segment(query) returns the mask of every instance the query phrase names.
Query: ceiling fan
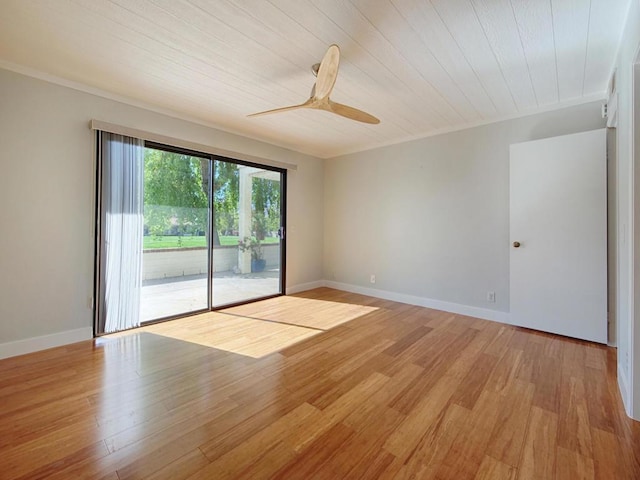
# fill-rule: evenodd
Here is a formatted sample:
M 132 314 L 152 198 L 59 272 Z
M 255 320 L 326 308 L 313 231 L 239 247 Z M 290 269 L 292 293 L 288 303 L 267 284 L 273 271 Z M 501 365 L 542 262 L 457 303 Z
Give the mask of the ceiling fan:
M 312 71 L 317 78 L 308 100 L 301 104 L 260 112 L 248 115 L 248 117 L 252 117 L 275 113 L 304 108 L 323 110 L 354 120 L 365 123 L 374 124 L 380 123 L 380 120 L 372 115 L 358 109 L 332 101 L 329 97 L 333 89 L 337 77 L 339 64 L 340 50 L 338 46 L 334 44 L 329 47 L 321 62 L 312 66 Z

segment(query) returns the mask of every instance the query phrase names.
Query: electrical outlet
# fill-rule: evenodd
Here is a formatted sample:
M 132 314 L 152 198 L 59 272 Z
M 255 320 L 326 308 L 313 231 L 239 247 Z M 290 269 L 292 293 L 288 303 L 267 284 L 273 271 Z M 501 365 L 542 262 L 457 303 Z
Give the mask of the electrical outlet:
M 496 299 L 495 296 L 495 292 L 493 292 L 489 291 L 491 292 L 487 292 L 487 298 L 486 296 L 487 302 L 491 303 L 495 303 Z
M 370 283 L 375 284 L 376 282 L 376 278 L 375 274 L 371 274 L 370 277 Z

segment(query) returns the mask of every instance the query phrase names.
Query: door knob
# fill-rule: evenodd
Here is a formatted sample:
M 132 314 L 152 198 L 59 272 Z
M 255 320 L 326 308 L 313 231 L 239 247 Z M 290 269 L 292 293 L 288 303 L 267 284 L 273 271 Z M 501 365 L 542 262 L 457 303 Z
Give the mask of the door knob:
M 513 242 L 513 247 L 515 248 L 519 248 L 521 245 L 521 243 L 517 241 Z

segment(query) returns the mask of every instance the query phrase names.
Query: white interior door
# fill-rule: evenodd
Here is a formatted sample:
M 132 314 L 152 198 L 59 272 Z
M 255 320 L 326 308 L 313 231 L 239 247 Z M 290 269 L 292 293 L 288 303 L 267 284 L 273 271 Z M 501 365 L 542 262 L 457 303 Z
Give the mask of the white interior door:
M 510 301 L 512 322 L 520 326 L 603 343 L 607 343 L 607 292 L 606 263 L 607 253 L 606 200 L 606 129 L 510 145 Z

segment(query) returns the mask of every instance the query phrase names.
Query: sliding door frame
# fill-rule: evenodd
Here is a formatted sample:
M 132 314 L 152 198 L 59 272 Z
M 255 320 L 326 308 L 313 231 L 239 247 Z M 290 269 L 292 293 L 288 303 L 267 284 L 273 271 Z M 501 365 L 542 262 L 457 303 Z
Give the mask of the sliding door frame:
M 101 332 L 99 327 L 101 309 L 100 292 L 102 280 L 103 262 L 103 256 L 101 255 L 102 239 L 102 172 L 102 157 L 101 153 L 102 147 L 102 133 L 96 129 L 95 134 L 95 147 L 96 169 L 94 181 L 95 181 L 95 200 L 94 198 L 95 212 L 94 263 L 94 279 L 92 303 L 93 313 L 93 336 L 96 337 L 106 334 Z
M 193 150 L 152 141 L 144 140 L 144 147 L 207 159 L 210 165 L 209 170 L 208 207 L 209 211 L 208 226 L 209 241 L 207 247 L 207 260 L 208 264 L 207 283 L 207 304 L 206 308 L 168 316 L 142 322 L 140 326 L 149 325 L 233 307 L 286 295 L 286 223 L 287 201 L 287 173 L 286 169 Z M 280 258 L 279 293 L 213 307 L 213 277 L 214 273 L 213 246 L 216 224 L 213 198 L 214 190 L 214 168 L 216 160 L 280 173 Z M 102 242 L 102 179 L 101 136 L 100 131 L 96 131 L 96 177 L 95 199 L 96 211 L 94 263 L 94 277 L 93 302 L 94 312 L 93 331 L 94 337 L 112 334 L 99 331 L 100 307 L 99 297 L 102 279 L 103 259 L 101 254 Z
M 207 307 L 200 309 L 166 316 L 140 322 L 140 327 L 144 326 L 196 315 L 212 311 L 213 264 L 212 266 L 213 252 L 213 230 L 215 227 L 213 216 L 213 202 L 212 198 L 213 190 L 213 166 L 212 155 L 205 153 L 152 141 L 144 140 L 144 147 L 157 150 L 204 159 L 209 160 L 208 178 L 209 185 L 208 192 L 208 209 L 209 213 L 208 222 L 208 235 L 209 241 L 207 245 Z
M 277 172 L 281 174 L 280 179 L 280 223 L 281 227 L 280 240 L 280 272 L 279 293 L 226 304 L 215 307 L 211 307 L 210 311 L 215 311 L 247 304 L 286 295 L 286 228 L 287 194 L 287 170 L 285 169 L 242 160 L 235 159 L 218 155 L 211 155 L 212 160 L 216 160 L 239 165 Z M 215 210 L 212 205 L 211 212 L 211 223 L 215 229 Z M 213 165 L 210 172 L 214 176 Z M 211 270 L 213 279 L 213 264 Z M 209 290 L 213 293 L 213 287 Z

